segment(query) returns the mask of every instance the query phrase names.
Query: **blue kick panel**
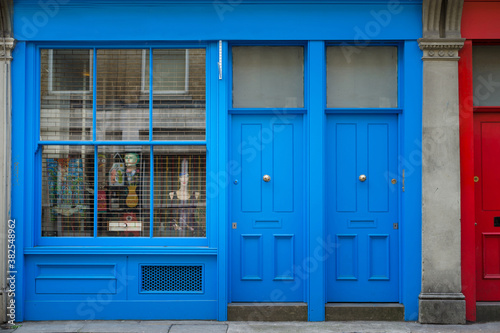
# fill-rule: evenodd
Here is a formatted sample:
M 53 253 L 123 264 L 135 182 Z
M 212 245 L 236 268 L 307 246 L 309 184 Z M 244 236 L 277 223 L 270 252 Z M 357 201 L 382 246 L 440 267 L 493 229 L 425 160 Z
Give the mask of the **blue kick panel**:
M 25 320 L 101 320 L 142 318 L 146 320 L 183 319 L 213 320 L 217 318 L 217 301 L 216 256 L 172 255 L 76 255 L 28 255 L 26 263 L 26 287 Z
M 235 302 L 293 302 L 304 301 L 305 280 L 295 271 L 304 261 L 304 200 L 304 163 L 302 115 L 288 115 L 285 121 L 279 121 L 276 116 L 264 115 L 233 115 L 231 139 L 230 164 L 237 165 L 236 172 L 232 174 L 230 204 L 230 301 Z M 263 181 L 264 175 L 270 175 L 270 182 Z
M 398 150 L 397 115 L 329 115 L 327 121 L 327 234 L 336 241 L 334 253 L 327 259 L 327 302 L 399 302 L 399 230 L 393 226 L 398 222 L 398 196 L 399 184 L 391 182 L 394 177 L 399 183 L 397 158 Z M 366 180 L 359 179 L 361 175 L 366 176 Z

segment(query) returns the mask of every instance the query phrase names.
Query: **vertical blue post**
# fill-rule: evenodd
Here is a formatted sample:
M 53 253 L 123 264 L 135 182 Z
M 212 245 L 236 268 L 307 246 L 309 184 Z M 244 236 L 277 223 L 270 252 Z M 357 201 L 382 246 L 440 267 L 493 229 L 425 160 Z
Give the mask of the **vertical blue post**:
M 403 135 L 402 148 L 403 155 L 400 159 L 400 168 L 405 170 L 405 192 L 402 192 L 402 221 L 401 225 L 402 261 L 401 277 L 402 285 L 402 302 L 405 308 L 405 320 L 418 320 L 418 297 L 421 289 L 422 223 L 422 212 L 421 208 L 422 196 L 422 76 L 422 53 L 416 41 L 406 41 L 404 45 L 404 76 L 403 89 L 404 99 L 402 123 L 400 122 Z
M 17 271 L 16 278 L 16 294 L 15 298 L 16 310 L 16 321 L 23 321 L 24 313 L 24 262 L 23 251 L 24 243 L 23 239 L 24 235 L 24 225 L 28 219 L 25 213 L 25 179 L 26 169 L 25 160 L 27 132 L 25 127 L 26 117 L 25 113 L 26 107 L 26 102 L 25 95 L 27 86 L 26 81 L 26 42 L 18 42 L 13 52 L 12 71 L 12 143 L 12 167 L 11 214 L 11 218 L 16 221 L 16 239 L 15 243 L 16 249 L 16 260 L 14 269 L 8 269 Z
M 212 61 L 211 68 L 216 70 L 210 71 L 210 76 L 218 82 L 217 87 L 217 101 L 216 108 L 211 112 L 216 112 L 218 121 L 213 124 L 211 130 L 218 133 L 218 144 L 211 143 L 210 147 L 217 146 L 218 158 L 217 173 L 211 173 L 217 177 L 211 177 L 210 182 L 216 182 L 211 186 L 217 189 L 219 195 L 213 196 L 210 200 L 218 200 L 218 255 L 217 259 L 218 289 L 218 320 L 223 321 L 227 320 L 228 288 L 228 257 L 228 251 L 229 247 L 228 240 L 228 227 L 229 223 L 228 208 L 229 178 L 228 167 L 228 149 L 229 145 L 228 138 L 228 94 L 230 93 L 228 83 L 228 77 L 230 66 L 228 63 L 228 42 L 222 42 L 222 79 L 219 80 L 219 71 L 217 63 L 219 60 L 219 45 L 214 43 L 210 59 Z M 227 183 L 219 183 L 219 179 L 223 180 L 227 178 Z M 219 173 L 227 177 L 218 177 Z
M 309 321 L 325 321 L 325 260 L 326 256 L 324 247 L 325 233 L 325 159 L 324 155 L 325 145 L 325 120 L 326 90 L 325 45 L 323 41 L 309 41 L 307 62 L 308 66 L 308 81 L 309 100 L 308 114 L 309 150 L 308 181 L 309 187 L 308 214 L 309 236 L 308 247 L 309 269 L 310 273 L 308 283 L 308 315 Z
M 150 145 L 150 218 L 149 216 L 150 224 L 150 230 L 149 237 L 153 239 L 154 229 L 154 146 Z M 149 64 L 147 64 L 149 67 L 149 141 L 151 142 L 153 139 L 153 74 L 153 49 L 149 48 Z

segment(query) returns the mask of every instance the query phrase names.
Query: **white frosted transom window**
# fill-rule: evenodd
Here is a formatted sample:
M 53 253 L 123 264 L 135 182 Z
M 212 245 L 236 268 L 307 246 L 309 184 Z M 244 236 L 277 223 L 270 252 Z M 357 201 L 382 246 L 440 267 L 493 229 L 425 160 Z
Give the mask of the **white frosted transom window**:
M 500 46 L 473 46 L 473 102 L 474 106 L 500 106 Z
M 304 108 L 304 52 L 303 47 L 297 46 L 240 46 L 232 48 L 233 62 L 233 108 Z
M 329 46 L 327 50 L 327 108 L 393 108 L 398 107 L 398 89 L 397 46 L 373 46 L 367 47 L 345 46 Z

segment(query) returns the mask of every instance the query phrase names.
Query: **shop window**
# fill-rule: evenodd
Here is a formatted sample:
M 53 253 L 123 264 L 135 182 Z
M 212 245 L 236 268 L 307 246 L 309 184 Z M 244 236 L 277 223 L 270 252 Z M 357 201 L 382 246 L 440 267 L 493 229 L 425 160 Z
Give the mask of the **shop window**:
M 327 51 L 327 108 L 398 108 L 398 71 L 397 46 L 369 46 L 365 47 L 345 46 L 328 46 Z
M 42 209 L 41 214 L 41 237 L 134 238 L 169 237 L 206 237 L 206 148 L 205 49 L 176 50 L 98 49 L 94 50 L 63 50 L 70 54 L 95 55 L 96 61 L 89 70 L 97 75 L 85 84 L 95 84 L 95 92 L 76 89 L 72 79 L 58 81 L 59 88 L 72 93 L 55 95 L 50 92 L 50 54 L 60 54 L 59 50 L 41 50 L 41 91 L 40 128 Z M 149 67 L 153 67 L 152 81 L 159 83 L 144 91 L 143 70 L 147 71 L 149 83 Z M 190 63 L 182 67 L 190 73 L 171 76 L 170 69 L 178 67 L 181 59 Z M 69 57 L 67 65 L 61 57 L 59 68 L 73 69 L 74 58 Z M 162 92 L 169 90 L 171 95 L 154 94 L 155 88 Z M 152 64 L 144 68 L 144 59 Z M 197 140 L 195 145 L 186 143 Z M 170 58 L 174 64 L 167 65 Z M 155 67 L 155 61 L 162 63 Z M 167 79 L 174 82 L 165 83 Z
M 232 46 L 233 70 L 233 108 L 304 108 L 304 49 L 300 46 Z
M 500 106 L 500 46 L 496 45 L 478 45 L 473 47 L 473 87 L 474 91 L 473 106 Z

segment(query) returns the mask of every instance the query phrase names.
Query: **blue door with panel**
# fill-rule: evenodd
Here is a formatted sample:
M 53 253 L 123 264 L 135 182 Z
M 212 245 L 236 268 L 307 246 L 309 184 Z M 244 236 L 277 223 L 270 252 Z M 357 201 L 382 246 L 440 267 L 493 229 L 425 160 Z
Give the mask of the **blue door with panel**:
M 327 259 L 327 302 L 399 302 L 399 265 L 398 192 L 400 188 L 397 157 L 398 153 L 397 115 L 364 115 L 330 115 L 327 122 L 327 236 L 335 245 L 334 250 Z
M 230 259 L 231 302 L 289 302 L 303 301 L 305 281 L 296 271 L 296 267 L 303 263 L 305 222 L 303 206 L 304 202 L 303 166 L 304 160 L 302 115 L 288 115 L 280 118 L 273 115 L 235 115 L 232 119 L 230 163 L 231 176 Z

